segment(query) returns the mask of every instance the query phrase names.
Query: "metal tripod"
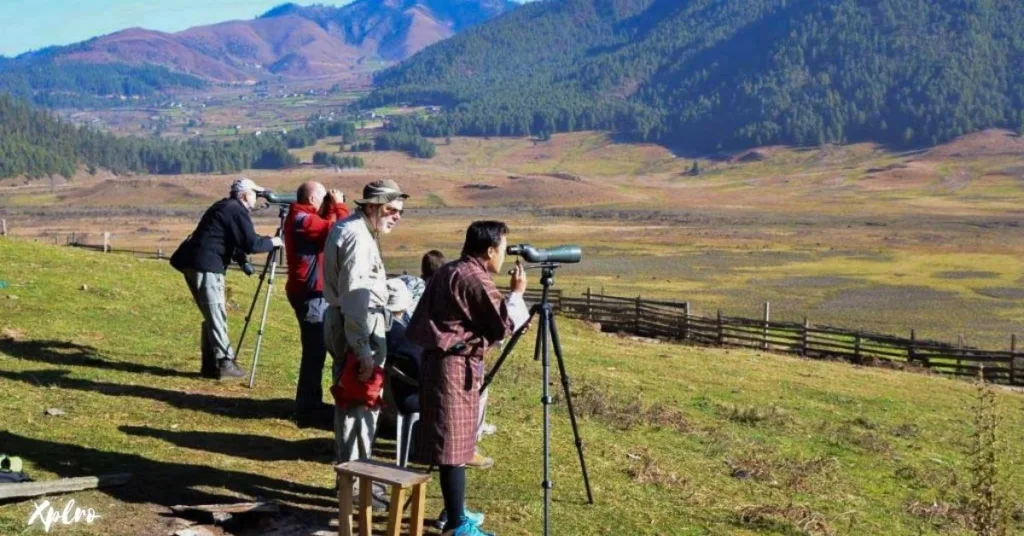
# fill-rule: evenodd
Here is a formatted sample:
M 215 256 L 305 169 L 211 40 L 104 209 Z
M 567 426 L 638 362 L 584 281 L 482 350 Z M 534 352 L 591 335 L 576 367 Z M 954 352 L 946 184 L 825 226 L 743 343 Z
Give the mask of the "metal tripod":
M 275 247 L 268 255 L 262 271 L 258 285 L 248 312 L 245 318 L 245 322 L 236 349 L 236 356 L 241 354 L 242 345 L 249 327 L 261 290 L 266 280 L 267 286 L 261 319 L 257 333 L 257 339 L 247 387 L 253 388 L 256 368 L 261 348 L 270 299 L 277 267 L 282 260 L 284 251 L 283 247 Z M 288 214 L 288 205 L 283 204 L 279 206 L 279 225 L 275 233 L 278 237 L 282 236 L 284 222 Z
M 554 272 L 560 265 L 556 263 L 544 263 L 539 266 L 542 270 L 541 282 L 543 287 L 541 302 L 532 307 L 529 319 L 510 339 L 491 371 L 485 376 L 480 392 L 487 388 L 514 347 L 530 325 L 535 314 L 541 317 L 536 341 L 534 359 L 542 362 L 543 443 L 543 478 L 542 485 L 544 496 L 544 536 L 550 536 L 550 510 L 551 490 L 554 484 L 550 478 L 550 425 L 549 406 L 553 403 L 549 392 L 550 380 L 549 337 L 557 360 L 562 384 L 588 499 L 588 505 L 594 502 L 583 452 L 583 447 L 578 428 L 570 391 L 570 383 L 566 371 L 554 316 L 549 299 L 549 291 L 554 282 Z

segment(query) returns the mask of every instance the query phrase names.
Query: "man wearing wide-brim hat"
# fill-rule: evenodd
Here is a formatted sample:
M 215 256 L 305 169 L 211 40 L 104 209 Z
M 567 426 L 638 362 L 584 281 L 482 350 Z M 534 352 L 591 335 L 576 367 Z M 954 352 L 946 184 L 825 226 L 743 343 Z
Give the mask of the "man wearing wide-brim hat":
M 390 321 L 388 284 L 378 242 L 381 235 L 390 233 L 401 219 L 407 196 L 393 179 L 373 181 L 364 187 L 362 197 L 354 201 L 358 208 L 347 218 L 338 222 L 330 232 L 325 246 L 323 291 L 328 307 L 324 319 L 325 346 L 333 359 L 333 393 L 337 404 L 335 415 L 336 456 L 339 463 L 370 457 L 375 433 L 380 401 L 378 385 L 383 383 L 383 367 L 387 352 L 385 335 Z M 369 385 L 353 389 L 354 381 Z M 357 390 L 366 400 L 351 396 Z M 349 392 L 345 393 L 340 385 L 350 386 Z

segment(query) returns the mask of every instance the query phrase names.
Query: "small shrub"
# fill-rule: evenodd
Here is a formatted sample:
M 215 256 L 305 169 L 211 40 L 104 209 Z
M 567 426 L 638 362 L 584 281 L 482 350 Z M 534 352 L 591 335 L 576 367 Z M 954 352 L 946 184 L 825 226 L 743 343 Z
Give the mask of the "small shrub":
M 971 436 L 973 445 L 970 455 L 972 480 L 969 504 L 971 528 L 979 536 L 1005 536 L 1008 532 L 1010 512 L 1001 487 L 999 468 L 999 458 L 1001 447 L 998 435 L 998 411 L 995 393 L 984 380 L 979 380 L 977 397 L 974 411 L 975 429 Z
M 638 484 L 654 484 L 669 487 L 684 487 L 689 484 L 689 480 L 685 478 L 679 477 L 676 473 L 664 470 L 654 460 L 649 450 L 643 448 L 638 451 L 629 453 L 631 464 L 625 471 L 633 481 Z
M 737 513 L 739 523 L 744 526 L 789 532 L 810 536 L 831 536 L 836 533 L 829 525 L 823 515 L 812 510 L 807 506 L 790 504 L 785 506 L 765 505 L 742 506 Z
M 681 432 L 689 432 L 690 426 L 684 414 L 679 410 L 664 404 L 657 403 L 650 406 L 645 405 L 639 395 L 629 400 L 625 400 L 614 397 L 601 388 L 589 383 L 580 383 L 578 389 L 572 394 L 574 409 L 578 417 L 597 420 L 615 429 L 626 431 L 641 425 L 671 429 Z
M 736 405 L 728 403 L 719 403 L 716 408 L 719 414 L 731 421 L 742 424 L 753 425 L 767 424 L 770 425 L 785 425 L 790 419 L 788 413 L 784 410 L 775 405 L 763 406 L 748 406 Z
M 940 529 L 953 528 L 966 528 L 969 524 L 969 511 L 961 502 L 950 502 L 939 500 L 924 502 L 917 500 L 913 500 L 904 505 L 904 510 L 909 514 L 924 520 L 933 526 Z

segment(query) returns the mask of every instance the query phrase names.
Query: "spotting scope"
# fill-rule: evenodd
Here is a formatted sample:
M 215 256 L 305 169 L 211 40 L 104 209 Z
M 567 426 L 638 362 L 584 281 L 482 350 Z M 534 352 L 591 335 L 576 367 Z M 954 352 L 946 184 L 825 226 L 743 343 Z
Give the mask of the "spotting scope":
M 296 202 L 297 198 L 296 194 L 279 194 L 275 193 L 270 190 L 265 190 L 262 192 L 257 192 L 257 197 L 262 197 L 272 204 L 288 204 Z
M 580 247 L 575 245 L 564 245 L 546 249 L 539 249 L 527 244 L 509 245 L 506 251 L 507 255 L 514 255 L 519 256 L 526 261 L 532 263 L 542 263 L 546 262 L 555 263 L 579 263 L 582 259 L 582 252 Z

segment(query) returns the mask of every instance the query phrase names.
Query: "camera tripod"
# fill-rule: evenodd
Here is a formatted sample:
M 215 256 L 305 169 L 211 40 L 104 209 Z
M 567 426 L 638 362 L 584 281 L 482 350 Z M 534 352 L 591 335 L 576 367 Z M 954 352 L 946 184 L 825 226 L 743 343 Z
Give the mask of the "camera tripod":
M 235 352 L 237 357 L 241 352 L 242 345 L 249 327 L 261 290 L 266 280 L 267 286 L 261 319 L 257 333 L 257 338 L 248 383 L 249 388 L 253 388 L 256 368 L 261 348 L 270 299 L 277 267 L 281 263 L 284 247 L 275 247 L 268 255 L 259 279 L 258 285 L 248 312 L 245 318 L 245 322 Z M 279 204 L 279 225 L 274 236 L 282 237 L 283 227 L 289 211 L 288 204 Z
M 583 452 L 583 445 L 579 433 L 569 386 L 569 379 L 567 375 L 555 320 L 549 299 L 549 291 L 554 282 L 554 271 L 561 265 L 551 262 L 547 262 L 540 265 L 542 271 L 541 282 L 543 287 L 541 302 L 531 308 L 530 317 L 508 342 L 494 366 L 485 377 L 480 392 L 487 388 L 521 337 L 529 327 L 535 315 L 539 316 L 540 320 L 535 346 L 534 359 L 542 362 L 543 439 L 543 476 L 542 487 L 544 491 L 544 536 L 550 535 L 550 510 L 551 490 L 554 485 L 550 478 L 550 423 L 549 406 L 553 403 L 549 392 L 550 378 L 549 338 L 556 357 L 562 384 L 588 499 L 588 505 L 594 502 Z

